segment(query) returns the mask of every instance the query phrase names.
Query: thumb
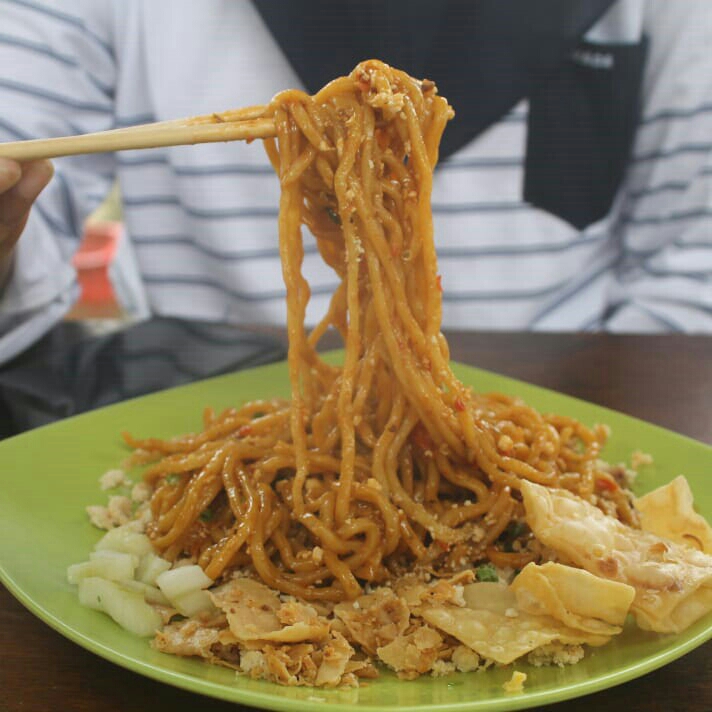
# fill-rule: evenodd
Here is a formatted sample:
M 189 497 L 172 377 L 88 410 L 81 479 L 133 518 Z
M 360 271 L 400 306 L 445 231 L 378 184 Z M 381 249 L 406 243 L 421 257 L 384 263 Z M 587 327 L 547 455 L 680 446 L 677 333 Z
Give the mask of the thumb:
M 5 178 L 5 185 L 10 187 L 3 192 L 0 187 L 0 252 L 7 253 L 18 239 L 26 222 L 31 206 L 44 187 L 49 183 L 54 171 L 51 161 L 41 160 L 24 164 L 20 167 L 12 161 L 0 161 L 0 186 Z M 18 179 L 16 168 L 20 168 L 21 172 Z
M 22 166 L 16 161 L 4 158 L 0 158 L 0 195 L 1 195 L 8 191 L 19 181 L 22 176 Z

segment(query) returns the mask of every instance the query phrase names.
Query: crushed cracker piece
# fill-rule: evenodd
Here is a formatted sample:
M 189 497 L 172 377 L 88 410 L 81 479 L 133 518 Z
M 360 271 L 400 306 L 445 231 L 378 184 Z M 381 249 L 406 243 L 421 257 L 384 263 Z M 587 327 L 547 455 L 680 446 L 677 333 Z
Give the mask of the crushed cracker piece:
M 145 482 L 138 482 L 133 487 L 131 491 L 131 501 L 138 503 L 142 503 L 148 501 L 151 495 L 151 487 Z
M 633 470 L 638 470 L 642 466 L 647 466 L 653 464 L 654 460 L 652 455 L 643 452 L 639 450 L 635 450 L 631 456 L 631 466 Z
M 527 678 L 527 674 L 520 671 L 514 670 L 509 681 L 505 682 L 502 686 L 505 692 L 512 694 L 513 693 L 521 693 L 524 689 L 524 684 Z
M 100 487 L 102 491 L 119 488 L 121 486 L 128 486 L 132 484 L 130 480 L 127 477 L 124 471 L 120 469 L 110 469 L 103 474 L 99 479 Z

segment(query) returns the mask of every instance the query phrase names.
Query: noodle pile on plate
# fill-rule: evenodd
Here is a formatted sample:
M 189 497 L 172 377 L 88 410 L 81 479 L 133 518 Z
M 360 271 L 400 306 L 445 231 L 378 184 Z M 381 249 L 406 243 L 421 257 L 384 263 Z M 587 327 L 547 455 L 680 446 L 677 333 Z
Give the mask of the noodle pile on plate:
M 247 565 L 271 588 L 311 601 L 340 601 L 360 595 L 364 583 L 380 583 L 417 565 L 438 572 L 455 572 L 482 560 L 518 569 L 539 556 L 536 544 L 517 523 L 524 518 L 519 490 L 523 480 L 567 489 L 584 498 L 600 497 L 625 522 L 635 521 L 628 495 L 597 459 L 606 433 L 565 417 L 543 415 L 513 397 L 475 394 L 455 377 L 449 365 L 448 345 L 440 332 L 442 292 L 436 259 L 430 199 L 440 137 L 453 111 L 431 81 L 419 81 L 380 62 L 369 60 L 311 97 L 297 90 L 278 94 L 269 107 L 279 136 L 265 145 L 281 183 L 279 235 L 288 311 L 290 401 L 255 402 L 219 415 L 206 414 L 204 432 L 168 441 L 126 439 L 144 460 L 161 457 L 144 475 L 153 490 L 149 533 L 155 547 L 169 560 L 192 556 L 212 579 Z M 310 287 L 301 273 L 304 225 L 314 234 L 322 257 L 342 279 L 321 322 L 308 335 L 304 322 Z M 342 367 L 330 366 L 317 355 L 316 344 L 330 326 L 340 331 L 346 348 Z M 508 530 L 506 546 L 498 539 Z
M 147 465 L 142 486 L 148 500 L 129 523 L 105 535 L 88 561 L 69 568 L 69 582 L 77 583 L 80 603 L 102 610 L 134 633 L 153 636 L 156 649 L 183 656 L 198 656 L 249 675 L 289 685 L 356 685 L 360 677 L 375 677 L 377 660 L 406 678 L 508 664 L 526 656 L 531 665 L 576 663 L 584 654 L 582 645 L 602 645 L 622 631 L 629 610 L 641 628 L 678 633 L 712 608 L 712 529 L 692 508 L 692 496 L 683 477 L 640 501 L 632 498 L 625 469 L 598 459 L 608 431 L 602 425 L 591 429 L 568 417 L 541 414 L 514 397 L 473 393 L 451 371 L 447 344 L 441 333 L 441 289 L 433 237 L 430 197 L 440 137 L 453 112 L 430 81 L 418 81 L 380 62 L 368 60 L 312 97 L 294 90 L 277 95 L 264 114 L 274 119 L 278 139 L 265 142 L 282 187 L 279 222 L 280 248 L 287 297 L 291 399 L 252 402 L 218 415 L 207 409 L 202 432 L 168 440 L 127 438 L 134 464 Z M 342 279 L 322 320 L 309 334 L 304 325 L 310 287 L 302 274 L 303 225 L 314 234 L 322 257 Z M 342 366 L 321 359 L 315 347 L 329 328 L 339 330 L 345 346 Z M 516 671 L 510 684 L 519 688 L 523 675 Z

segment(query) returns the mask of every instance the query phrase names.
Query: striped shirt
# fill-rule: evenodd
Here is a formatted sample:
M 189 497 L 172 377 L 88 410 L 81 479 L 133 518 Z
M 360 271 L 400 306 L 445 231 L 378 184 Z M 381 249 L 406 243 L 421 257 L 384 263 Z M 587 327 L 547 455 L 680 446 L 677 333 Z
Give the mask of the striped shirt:
M 609 215 L 583 230 L 522 200 L 528 107 L 525 101 L 437 167 L 433 191 L 433 209 L 443 293 L 443 325 L 449 328 L 712 332 L 712 34 L 712 4 L 707 0 L 620 0 L 587 35 L 587 40 L 604 44 L 651 40 L 642 91 L 642 114 L 628 171 Z M 152 314 L 233 323 L 284 323 L 285 307 L 277 240 L 278 182 L 260 145 L 235 142 L 57 159 L 55 179 L 40 197 L 17 248 L 13 275 L 0 301 L 0 360 L 5 360 L 32 343 L 66 313 L 78 296 L 76 275 L 70 263 L 86 216 L 101 203 L 116 177 L 120 183 L 127 231 L 141 290 L 134 302 Z M 300 87 L 300 81 L 250 2 L 215 0 L 0 0 L 0 141 L 97 131 L 265 102 L 283 87 Z M 304 271 L 313 288 L 307 317 L 312 324 L 324 311 L 338 278 L 322 263 L 312 237 L 305 234 Z

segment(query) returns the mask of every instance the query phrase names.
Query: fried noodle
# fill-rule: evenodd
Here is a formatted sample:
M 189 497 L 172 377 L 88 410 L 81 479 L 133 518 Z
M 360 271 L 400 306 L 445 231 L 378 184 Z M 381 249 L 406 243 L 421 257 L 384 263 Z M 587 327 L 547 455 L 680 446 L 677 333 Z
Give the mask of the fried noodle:
M 419 565 L 443 573 L 488 560 L 499 566 L 520 567 L 537 557 L 536 545 L 524 538 L 518 547 L 502 545 L 502 533 L 524 516 L 519 490 L 522 480 L 567 489 L 589 500 L 595 495 L 608 499 L 624 522 L 634 516 L 627 498 L 597 458 L 607 435 L 603 426 L 590 429 L 570 418 L 542 414 L 512 396 L 476 393 L 461 383 L 450 368 L 447 342 L 440 332 L 442 295 L 433 236 L 431 189 L 441 135 L 453 111 L 431 81 L 419 81 L 378 61 L 366 61 L 313 96 L 294 90 L 276 95 L 267 112 L 275 121 L 278 137 L 264 142 L 281 184 L 279 223 L 280 254 L 287 292 L 288 364 L 292 399 L 253 402 L 218 415 L 206 410 L 203 432 L 165 441 L 125 436 L 139 462 L 153 461 L 143 476 L 153 488 L 149 536 L 165 558 L 194 557 L 212 580 L 236 568 L 249 568 L 271 588 L 308 600 L 337 601 L 358 597 L 364 583 L 377 583 Z M 309 334 L 304 323 L 311 288 L 302 274 L 304 225 L 315 236 L 320 254 L 341 279 L 325 316 Z M 317 352 L 317 344 L 330 327 L 340 331 L 345 349 L 342 367 L 328 364 Z

